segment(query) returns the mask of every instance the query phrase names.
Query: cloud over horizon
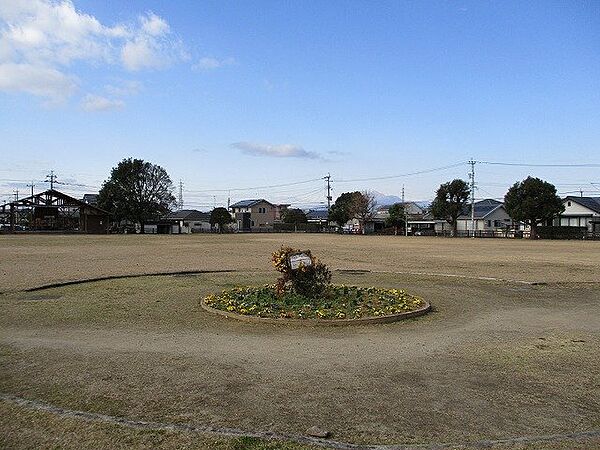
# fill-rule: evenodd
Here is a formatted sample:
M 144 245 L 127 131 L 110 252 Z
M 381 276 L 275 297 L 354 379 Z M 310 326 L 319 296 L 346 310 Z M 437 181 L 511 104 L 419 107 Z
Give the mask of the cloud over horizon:
M 282 158 L 294 158 L 317 159 L 321 159 L 320 155 L 314 152 L 308 151 L 300 146 L 289 144 L 274 145 L 245 142 L 237 142 L 230 145 L 234 148 L 241 150 L 243 153 L 254 156 L 260 156 Z

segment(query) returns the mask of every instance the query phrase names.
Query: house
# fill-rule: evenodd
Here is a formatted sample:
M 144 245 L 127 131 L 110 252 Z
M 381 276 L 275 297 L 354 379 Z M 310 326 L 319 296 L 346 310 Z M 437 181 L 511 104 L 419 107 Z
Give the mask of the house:
M 192 209 L 184 209 L 169 213 L 164 217 L 155 225 L 146 225 L 145 232 L 164 234 L 186 234 L 198 232 L 211 232 L 210 217 L 210 213 L 206 213 Z
M 84 194 L 82 200 L 85 203 L 90 205 L 97 206 L 98 202 L 98 194 Z
M 328 209 L 315 209 L 313 210 L 309 210 L 306 214 L 307 219 L 308 223 L 328 224 Z
M 600 197 L 584 197 L 568 196 L 562 201 L 565 209 L 563 213 L 553 220 L 553 226 L 580 227 L 586 227 L 589 232 L 600 232 Z
M 512 220 L 508 214 L 502 202 L 492 199 L 484 199 L 474 203 L 474 208 L 475 230 L 486 232 L 498 232 L 507 230 L 512 224 Z M 457 219 L 457 232 L 463 232 L 472 231 L 471 218 L 471 205 L 469 205 Z
M 403 205 L 409 220 L 413 220 L 417 221 L 423 219 L 427 211 L 427 210 L 424 206 L 420 205 L 416 202 L 405 202 Z
M 239 231 L 251 231 L 272 230 L 274 223 L 281 221 L 282 212 L 290 206 L 289 204 L 282 204 L 276 205 L 264 199 L 250 199 L 236 202 L 229 207 Z

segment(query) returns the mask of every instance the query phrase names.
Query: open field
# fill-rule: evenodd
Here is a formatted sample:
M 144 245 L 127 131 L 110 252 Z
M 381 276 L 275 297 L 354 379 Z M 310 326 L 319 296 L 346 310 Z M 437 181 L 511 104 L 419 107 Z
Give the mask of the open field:
M 600 242 L 559 242 L 307 235 L 185 236 L 1 236 L 0 392 L 65 408 L 153 422 L 223 427 L 298 435 L 314 424 L 332 431 L 334 440 L 364 444 L 430 444 L 450 442 L 467 444 L 483 440 L 573 433 L 600 430 L 600 255 Z M 239 284 L 256 284 L 272 281 L 276 276 L 269 266 L 269 254 L 283 243 L 310 249 L 335 269 L 372 269 L 378 273 L 352 274 L 334 271 L 334 282 L 403 288 L 432 302 L 435 311 L 421 318 L 387 325 L 331 328 L 240 323 L 207 313 L 198 306 L 199 296 Z M 192 448 L 301 448 L 305 446 L 172 431 L 129 429 L 110 423 L 84 421 L 0 401 L 0 446 L 11 448 L 97 447 Z M 119 279 L 26 292 L 21 289 L 59 281 L 121 274 L 235 268 L 235 273 Z M 591 449 L 600 447 L 600 434 L 576 440 L 502 444 L 501 448 L 554 449 Z M 440 276 L 440 274 L 498 278 L 493 280 Z M 502 280 L 518 280 L 547 283 L 534 285 Z
M 296 247 L 308 247 L 333 268 L 369 269 L 382 271 L 421 272 L 494 277 L 516 280 L 552 282 L 595 282 L 600 280 L 600 241 L 542 241 L 487 239 L 408 238 L 389 236 L 371 236 L 300 234 L 239 234 L 235 235 L 192 235 L 188 236 L 140 235 L 83 236 L 74 235 L 0 236 L 0 291 L 25 288 L 52 282 L 99 276 L 178 270 L 230 269 L 261 270 L 269 269 L 270 253 L 284 243 Z

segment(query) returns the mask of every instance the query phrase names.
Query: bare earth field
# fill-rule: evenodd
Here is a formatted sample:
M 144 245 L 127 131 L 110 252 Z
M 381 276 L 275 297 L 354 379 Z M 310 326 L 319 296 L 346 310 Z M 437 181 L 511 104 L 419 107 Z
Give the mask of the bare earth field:
M 0 393 L 63 408 L 143 421 L 300 435 L 313 424 L 333 432 L 333 440 L 364 445 L 404 445 L 396 448 L 440 448 L 439 443 L 456 443 L 444 448 L 597 449 L 600 443 L 600 242 L 491 240 L 267 234 L 263 235 L 122 236 L 0 236 Z M 201 296 L 230 286 L 272 282 L 276 276 L 269 266 L 269 254 L 283 243 L 310 249 L 334 269 L 367 269 L 373 272 L 360 274 L 334 270 L 334 282 L 403 288 L 430 301 L 435 311 L 423 317 L 393 324 L 350 327 L 309 327 L 242 323 L 207 313 L 197 303 Z M 0 399 L 0 448 L 128 448 L 306 449 L 305 445 L 173 430 L 136 429 L 105 421 L 89 420 L 20 404 Z M 27 292 L 23 289 L 61 281 L 137 273 L 232 269 L 237 272 L 108 280 Z M 547 440 L 514 440 L 539 436 L 556 436 Z

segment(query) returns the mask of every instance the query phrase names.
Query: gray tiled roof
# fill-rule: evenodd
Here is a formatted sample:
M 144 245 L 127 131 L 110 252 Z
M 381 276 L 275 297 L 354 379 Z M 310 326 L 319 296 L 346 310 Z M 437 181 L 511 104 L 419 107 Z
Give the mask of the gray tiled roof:
M 177 220 L 200 221 L 210 221 L 210 213 L 204 213 L 200 211 L 191 209 L 183 209 L 185 210 L 180 210 L 172 212 L 166 215 L 164 219 L 171 220 Z
M 242 200 L 230 205 L 230 208 L 245 208 L 250 207 L 256 204 L 261 202 L 265 202 L 271 204 L 271 203 L 263 199 L 250 199 L 246 200 Z
M 486 199 L 474 203 L 475 217 L 477 219 L 481 219 L 485 217 L 504 203 L 493 199 Z M 471 207 L 472 206 L 468 205 L 463 212 L 459 218 L 462 219 L 471 217 Z
M 328 211 L 326 210 L 309 210 L 306 216 L 308 220 L 327 220 L 328 216 Z
M 584 197 L 568 196 L 564 200 L 569 200 L 577 203 L 597 213 L 600 213 L 600 197 Z

